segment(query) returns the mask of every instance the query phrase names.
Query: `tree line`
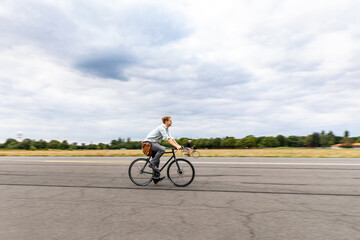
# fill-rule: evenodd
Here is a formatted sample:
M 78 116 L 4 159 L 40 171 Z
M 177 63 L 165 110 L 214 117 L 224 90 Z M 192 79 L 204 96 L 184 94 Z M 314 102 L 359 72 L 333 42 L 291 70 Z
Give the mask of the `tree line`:
M 306 136 L 289 136 L 277 135 L 276 137 L 270 136 L 263 136 L 257 137 L 250 135 L 240 139 L 237 139 L 233 137 L 215 138 L 210 138 L 190 139 L 192 140 L 191 144 L 200 148 L 252 148 L 277 147 L 329 147 L 335 144 L 343 143 L 343 147 L 351 147 L 351 143 L 360 142 L 360 137 L 349 137 L 349 131 L 345 131 L 344 136 L 335 136 L 331 130 L 327 133 L 323 131 L 319 133 L 315 132 Z M 141 149 L 141 141 L 133 141 L 129 138 L 125 139 L 119 138 L 117 140 L 113 140 L 108 144 L 104 143 L 94 144 L 83 144 L 79 145 L 75 143 L 69 143 L 65 139 L 64 141 L 52 140 L 48 142 L 44 140 L 39 140 L 25 139 L 21 141 L 12 138 L 8 138 L 5 143 L 0 144 L 0 149 L 23 149 L 27 150 L 54 149 L 69 150 L 84 149 Z M 180 145 L 184 145 L 188 142 L 189 138 L 181 138 L 176 140 Z M 170 144 L 166 141 L 161 141 L 162 145 L 170 147 Z

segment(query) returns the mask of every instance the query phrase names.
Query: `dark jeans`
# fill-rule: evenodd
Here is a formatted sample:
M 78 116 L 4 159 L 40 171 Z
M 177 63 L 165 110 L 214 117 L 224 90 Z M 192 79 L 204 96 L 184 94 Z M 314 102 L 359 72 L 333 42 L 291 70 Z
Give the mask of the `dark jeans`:
M 158 167 L 159 167 L 160 159 L 160 158 L 165 152 L 165 147 L 162 146 L 158 143 L 151 143 L 152 147 L 152 153 L 153 151 L 152 157 L 153 157 L 151 161 L 150 162 L 154 165 Z

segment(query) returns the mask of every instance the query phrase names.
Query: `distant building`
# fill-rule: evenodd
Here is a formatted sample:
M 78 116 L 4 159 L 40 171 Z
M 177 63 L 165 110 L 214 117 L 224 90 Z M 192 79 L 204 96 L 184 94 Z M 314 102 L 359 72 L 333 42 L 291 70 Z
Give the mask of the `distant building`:
M 350 148 L 360 149 L 360 143 L 354 143 L 350 144 L 345 144 L 347 145 L 343 144 L 336 144 L 331 146 L 332 149 L 340 149 L 345 147 L 343 146 L 352 147 Z

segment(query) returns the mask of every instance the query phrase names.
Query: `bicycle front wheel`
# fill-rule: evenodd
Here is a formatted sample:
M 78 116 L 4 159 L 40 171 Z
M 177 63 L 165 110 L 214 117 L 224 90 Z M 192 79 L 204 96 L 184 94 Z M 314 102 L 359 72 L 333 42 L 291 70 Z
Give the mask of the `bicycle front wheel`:
M 195 159 L 199 158 L 200 154 L 198 151 L 193 151 L 192 153 L 192 157 L 196 158 Z
M 180 187 L 184 187 L 190 184 L 193 180 L 195 176 L 195 170 L 193 166 L 188 160 L 184 159 L 176 159 L 171 162 L 167 170 L 167 175 L 170 181 L 176 186 Z
M 147 164 L 147 159 L 144 158 L 140 158 L 135 160 L 130 164 L 128 172 L 130 180 L 135 184 L 141 186 L 145 186 L 147 185 L 152 181 L 153 177 L 153 171 L 148 168 L 145 167 L 149 164 Z
M 182 151 L 182 156 L 184 157 L 188 156 L 186 149 L 185 151 Z

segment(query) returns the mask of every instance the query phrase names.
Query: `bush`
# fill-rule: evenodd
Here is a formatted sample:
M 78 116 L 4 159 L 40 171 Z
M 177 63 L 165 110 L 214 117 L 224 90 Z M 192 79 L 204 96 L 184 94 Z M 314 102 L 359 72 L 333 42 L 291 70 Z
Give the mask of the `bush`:
M 34 146 L 30 146 L 29 150 L 33 151 L 38 149 Z

